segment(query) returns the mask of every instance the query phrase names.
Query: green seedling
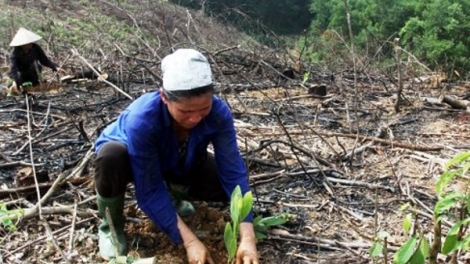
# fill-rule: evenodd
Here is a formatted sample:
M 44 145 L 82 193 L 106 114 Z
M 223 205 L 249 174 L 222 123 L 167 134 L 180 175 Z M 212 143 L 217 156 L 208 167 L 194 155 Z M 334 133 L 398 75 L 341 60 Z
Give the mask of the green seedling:
M 304 85 L 309 78 L 310 76 L 310 71 L 308 71 L 304 73 L 302 80 L 302 84 Z
M 403 212 L 411 209 L 411 213 L 406 214 L 402 224 L 403 230 L 410 236 L 407 240 L 398 250 L 394 256 L 393 263 L 400 264 L 412 263 L 415 264 L 424 264 L 426 260 L 430 255 L 430 247 L 429 243 L 427 239 L 421 231 L 416 220 L 413 224 L 413 219 L 417 219 L 416 214 L 416 210 L 411 208 L 410 204 L 404 204 L 399 210 Z M 416 228 L 412 228 L 414 224 L 415 227 Z
M 239 224 L 245 219 L 252 210 L 253 204 L 253 197 L 251 192 L 248 192 L 242 195 L 240 186 L 236 186 L 231 196 L 230 211 L 232 221 L 226 224 L 224 234 L 224 240 L 228 253 L 228 263 L 233 263 L 236 254 L 239 228 Z M 281 215 L 267 217 L 257 216 L 253 221 L 254 230 L 257 239 L 264 239 L 269 228 L 284 224 L 287 220 L 287 214 L 279 214 Z
M 22 85 L 22 87 L 27 87 L 32 86 L 32 82 L 24 82 Z
M 228 263 L 230 263 L 234 260 L 237 248 L 237 242 L 239 229 L 239 225 L 248 215 L 252 209 L 253 201 L 253 197 L 251 192 L 248 192 L 242 195 L 240 186 L 236 186 L 231 196 L 230 211 L 232 221 L 227 223 L 225 227 L 224 236 L 224 240 L 226 247 L 228 251 Z
M 274 216 L 264 217 L 264 218 L 260 215 L 255 218 L 253 222 L 255 233 L 257 239 L 264 239 L 267 237 L 266 234 L 269 228 L 282 225 L 286 223 L 287 221 L 288 215 L 286 214 L 281 214 Z
M 413 219 L 417 219 L 416 212 L 407 214 L 403 222 L 403 229 L 410 235 L 407 241 L 399 248 L 394 257 L 393 262 L 397 264 L 402 264 L 413 263 L 411 264 L 437 263 L 437 257 L 439 253 L 450 256 L 451 263 L 457 263 L 458 256 L 469 251 L 470 243 L 470 234 L 467 232 L 470 225 L 470 192 L 468 186 L 468 181 L 466 177 L 470 168 L 470 152 L 465 152 L 457 155 L 444 166 L 445 172 L 441 174 L 435 186 L 438 196 L 438 200 L 434 207 L 434 238 L 444 236 L 444 242 L 442 246 L 440 239 L 435 239 L 431 245 L 420 229 L 415 227 L 412 233 L 411 230 Z M 452 181 L 457 178 L 465 179 L 463 191 L 456 191 L 455 188 L 449 188 Z M 441 234 L 441 221 L 446 220 L 455 222 L 446 235 Z M 405 205 L 402 210 L 407 209 L 410 205 Z M 415 221 L 415 226 L 419 227 L 416 220 Z
M 390 236 L 391 235 L 384 231 L 382 231 L 377 234 L 375 239 L 369 251 L 370 257 L 373 259 L 377 258 L 382 257 L 387 254 L 386 248 L 387 240 Z
M 447 255 L 467 252 L 469 250 L 470 242 L 470 234 L 468 233 L 468 229 L 470 221 L 470 192 L 468 186 L 468 178 L 464 178 L 468 173 L 470 166 L 470 152 L 465 152 L 457 155 L 445 165 L 445 171 L 440 177 L 436 185 L 436 190 L 439 196 L 439 198 L 434 208 L 434 214 L 439 224 L 442 220 L 447 219 L 454 221 L 457 221 L 450 229 L 445 238 L 441 251 L 443 254 Z M 463 192 L 455 190 L 449 191 L 448 188 L 453 180 L 459 177 L 465 181 Z
M 0 216 L 1 222 L 3 226 L 4 227 L 11 231 L 16 231 L 17 229 L 16 225 L 17 224 L 13 223 L 12 218 L 17 219 L 23 214 L 23 210 L 22 209 L 16 210 L 8 210 L 7 206 L 4 203 L 0 204 Z

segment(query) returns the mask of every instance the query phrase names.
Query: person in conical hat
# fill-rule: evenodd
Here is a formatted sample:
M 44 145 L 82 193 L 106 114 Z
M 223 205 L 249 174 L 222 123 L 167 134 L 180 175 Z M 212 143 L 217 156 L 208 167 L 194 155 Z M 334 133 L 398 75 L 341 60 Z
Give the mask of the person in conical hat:
M 40 80 L 39 77 L 43 66 L 49 67 L 49 68 L 62 74 L 66 74 L 65 70 L 58 67 L 58 65 L 49 59 L 42 48 L 38 44 L 34 43 L 42 38 L 38 35 L 24 28 L 20 28 L 12 40 L 10 44 L 13 49 L 10 55 L 10 71 L 9 76 L 13 81 L 10 89 L 15 89 L 19 86 L 21 86 L 25 83 L 30 83 L 34 86 L 39 84 Z

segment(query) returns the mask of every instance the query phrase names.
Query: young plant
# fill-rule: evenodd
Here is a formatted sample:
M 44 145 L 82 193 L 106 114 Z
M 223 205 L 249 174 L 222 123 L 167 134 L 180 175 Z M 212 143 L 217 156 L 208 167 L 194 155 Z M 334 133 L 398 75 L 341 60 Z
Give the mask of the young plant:
M 256 238 L 259 239 L 264 239 L 267 237 L 266 234 L 269 228 L 270 228 L 281 225 L 287 222 L 288 215 L 286 214 L 281 214 L 273 216 L 265 217 L 264 218 L 260 215 L 256 217 L 253 221 L 254 229 Z
M 385 258 L 383 263 L 387 263 L 387 240 L 390 236 L 387 232 L 383 231 L 377 233 L 376 237 L 369 251 L 369 256 L 370 254 L 371 259 L 377 259 L 383 257 Z
M 302 78 L 302 84 L 304 85 L 306 83 L 310 76 L 310 71 L 306 71 L 308 72 L 305 72 Z
M 415 264 L 424 264 L 426 260 L 430 255 L 430 248 L 428 240 L 420 230 L 418 223 L 415 220 L 415 226 L 412 231 L 413 219 L 417 220 L 415 210 L 412 210 L 412 212 L 407 214 L 406 215 L 402 225 L 404 230 L 409 236 L 408 240 L 398 249 L 394 256 L 393 263 L 400 264 L 412 263 Z M 404 211 L 409 208 L 410 204 L 406 204 L 401 207 L 401 211 Z
M 457 222 L 451 227 L 446 236 L 441 251 L 445 255 L 453 254 L 453 258 L 456 259 L 458 253 L 463 254 L 469 250 L 470 242 L 470 234 L 467 233 L 470 221 L 470 193 L 467 179 L 464 185 L 463 192 L 457 190 L 449 191 L 447 189 L 454 178 L 459 177 L 463 178 L 467 173 L 470 167 L 470 152 L 465 152 L 457 155 L 445 165 L 445 171 L 440 177 L 436 185 L 436 190 L 439 196 L 439 199 L 434 208 L 434 212 L 436 219 L 436 224 L 440 224 L 441 221 L 445 219 L 449 219 Z
M 230 206 L 230 211 L 232 222 L 226 223 L 224 234 L 224 240 L 226 247 L 228 251 L 228 263 L 231 263 L 235 257 L 236 252 L 237 248 L 237 241 L 239 228 L 239 224 L 246 218 L 252 209 L 253 201 L 253 197 L 251 192 L 247 192 L 242 196 L 241 190 L 240 186 L 237 185 L 233 192 L 232 191 Z
M 1 202 L 0 207 L 0 216 L 1 222 L 3 226 L 4 227 L 11 231 L 15 231 L 18 229 L 17 228 L 14 222 L 13 224 L 12 218 L 17 219 L 23 214 L 23 210 L 22 209 L 16 210 L 8 210 L 7 206 Z
M 224 240 L 228 253 L 228 263 L 231 263 L 234 259 L 236 254 L 239 224 L 246 218 L 252 209 L 253 205 L 253 197 L 251 192 L 248 192 L 242 195 L 240 186 L 236 186 L 231 196 L 230 211 L 232 222 L 227 223 L 225 227 Z M 286 214 L 279 214 L 281 215 L 267 217 L 257 216 L 253 221 L 253 223 L 256 239 L 264 239 L 269 228 L 286 223 L 288 215 Z
M 457 263 L 458 256 L 467 252 L 470 246 L 470 234 L 468 234 L 468 229 L 470 225 L 470 192 L 468 182 L 464 183 L 463 192 L 455 190 L 448 191 L 451 181 L 457 177 L 468 179 L 464 177 L 470 168 L 470 152 L 465 152 L 457 155 L 444 166 L 445 171 L 439 178 L 435 187 L 439 196 L 437 202 L 434 207 L 434 240 L 431 246 L 423 233 L 415 230 L 410 236 L 408 240 L 402 245 L 396 253 L 394 259 L 394 263 L 401 264 L 411 263 L 416 264 L 425 264 L 429 257 L 429 264 L 437 263 L 437 256 L 439 252 L 446 255 L 451 255 L 450 263 Z M 453 221 L 457 221 L 450 229 L 445 237 L 443 246 L 441 243 L 441 222 L 446 219 Z M 408 214 L 403 223 L 403 227 L 408 234 L 412 225 L 413 214 Z

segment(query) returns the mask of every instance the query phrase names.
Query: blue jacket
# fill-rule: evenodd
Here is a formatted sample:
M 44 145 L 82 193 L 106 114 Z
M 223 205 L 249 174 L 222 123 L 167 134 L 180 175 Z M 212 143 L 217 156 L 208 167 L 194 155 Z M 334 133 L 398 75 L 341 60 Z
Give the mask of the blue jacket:
M 232 115 L 226 103 L 217 97 L 213 96 L 212 108 L 209 114 L 195 127 L 190 131 L 187 148 L 186 161 L 184 167 L 177 167 L 178 155 L 178 142 L 167 107 L 161 100 L 160 92 L 154 92 L 143 95 L 128 106 L 120 115 L 116 121 L 108 126 L 97 139 L 95 149 L 96 153 L 104 143 L 111 141 L 119 141 L 126 145 L 129 154 L 138 205 L 161 230 L 168 234 L 174 243 L 180 244 L 182 240 L 177 225 L 176 211 L 171 202 L 162 177 L 162 172 L 171 172 L 182 177 L 191 177 L 187 173 L 195 158 L 200 157 L 206 153 L 208 144 L 212 142 L 220 180 L 228 198 L 236 185 L 240 185 L 243 193 L 247 192 L 249 188 L 246 169 L 238 149 Z M 252 214 L 245 220 L 252 221 Z

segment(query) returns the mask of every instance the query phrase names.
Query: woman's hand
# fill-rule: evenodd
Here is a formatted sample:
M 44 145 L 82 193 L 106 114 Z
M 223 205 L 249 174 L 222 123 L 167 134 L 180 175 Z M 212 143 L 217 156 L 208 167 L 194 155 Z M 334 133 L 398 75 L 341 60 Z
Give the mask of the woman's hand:
M 242 222 L 239 227 L 240 229 L 240 243 L 237 251 L 236 258 L 236 264 L 259 264 L 259 260 L 256 245 L 256 240 L 253 225 L 252 223 Z
M 184 246 L 186 249 L 189 264 L 206 264 L 204 263 L 214 264 L 209 252 L 202 242 L 200 240 L 196 239 L 195 240 L 188 242 L 190 243 L 185 243 Z
M 210 264 L 214 264 L 209 252 L 202 242 L 201 242 L 187 226 L 181 218 L 177 214 L 177 225 L 181 236 L 183 240 L 184 246 L 186 250 L 189 264 L 204 264 L 208 263 Z
M 66 70 L 62 68 L 58 68 L 57 70 L 58 74 L 63 75 L 67 75 L 67 71 Z
M 242 238 L 239 245 L 236 256 L 236 264 L 259 264 L 258 255 L 256 247 L 256 239 L 253 237 L 245 237 L 247 238 Z
M 10 86 L 9 88 L 8 86 L 8 94 L 11 95 L 17 95 L 21 94 L 21 92 L 17 85 L 15 81 L 13 81 L 13 82 Z

